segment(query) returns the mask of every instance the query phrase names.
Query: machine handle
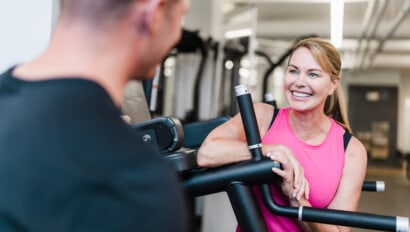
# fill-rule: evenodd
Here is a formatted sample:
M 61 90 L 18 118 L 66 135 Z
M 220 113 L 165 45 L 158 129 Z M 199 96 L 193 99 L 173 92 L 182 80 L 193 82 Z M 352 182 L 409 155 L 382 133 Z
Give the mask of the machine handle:
M 257 122 L 252 100 L 250 94 L 246 85 L 239 85 L 235 87 L 235 91 L 240 112 L 241 117 L 242 119 L 243 125 L 254 125 L 252 126 L 244 126 L 244 128 L 247 140 L 249 150 L 251 151 L 254 160 L 258 160 L 262 159 L 263 155 L 262 154 L 262 145 L 259 130 L 257 126 Z
M 362 188 L 363 191 L 381 192 L 384 192 L 385 190 L 385 182 L 383 181 L 364 181 Z

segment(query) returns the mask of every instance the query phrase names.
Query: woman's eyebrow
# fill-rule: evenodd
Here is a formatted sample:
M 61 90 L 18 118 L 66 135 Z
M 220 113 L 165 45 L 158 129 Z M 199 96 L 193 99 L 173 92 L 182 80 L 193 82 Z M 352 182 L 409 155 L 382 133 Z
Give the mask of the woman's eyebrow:
M 291 68 L 299 69 L 296 65 L 290 64 L 287 66 L 293 67 Z
M 311 69 L 308 69 L 309 72 L 314 71 L 323 73 L 321 72 L 324 72 L 320 69 L 315 68 Z
M 312 68 L 307 70 L 309 71 L 307 72 L 315 71 L 319 72 L 323 72 L 323 70 L 319 68 Z M 288 66 L 293 68 L 299 70 L 299 67 L 293 64 L 289 64 Z

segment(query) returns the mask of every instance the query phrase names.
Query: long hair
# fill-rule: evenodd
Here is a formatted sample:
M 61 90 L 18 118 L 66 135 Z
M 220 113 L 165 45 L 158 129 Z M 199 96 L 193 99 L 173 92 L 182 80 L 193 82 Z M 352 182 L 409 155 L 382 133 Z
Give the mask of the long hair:
M 320 38 L 316 37 L 312 37 L 298 41 L 292 49 L 292 54 L 297 48 L 304 47 L 311 51 L 315 59 L 319 64 L 326 72 L 330 73 L 331 80 L 341 79 L 341 67 L 342 67 L 340 54 L 336 48 L 330 43 Z M 324 108 L 324 113 L 329 116 L 336 120 L 344 129 L 350 133 L 352 132 L 348 118 L 343 91 L 340 85 L 338 85 L 335 91 L 326 100 Z

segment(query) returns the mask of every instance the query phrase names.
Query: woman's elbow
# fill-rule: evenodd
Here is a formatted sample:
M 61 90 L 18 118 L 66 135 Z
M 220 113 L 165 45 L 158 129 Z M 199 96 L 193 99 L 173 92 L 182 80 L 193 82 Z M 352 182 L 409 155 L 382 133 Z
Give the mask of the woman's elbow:
M 211 151 L 205 147 L 201 147 L 198 151 L 197 153 L 196 160 L 198 166 L 201 167 L 212 167 L 216 166 L 214 160 L 212 156 Z

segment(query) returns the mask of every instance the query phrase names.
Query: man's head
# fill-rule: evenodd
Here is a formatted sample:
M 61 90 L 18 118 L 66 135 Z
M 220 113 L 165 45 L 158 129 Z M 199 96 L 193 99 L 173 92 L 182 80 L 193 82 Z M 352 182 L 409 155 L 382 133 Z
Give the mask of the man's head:
M 102 28 L 109 25 L 109 24 L 120 20 L 128 16 L 128 14 L 136 0 L 101 0 L 97 1 L 89 0 L 61 0 L 60 9 L 60 13 L 61 17 L 65 19 L 65 22 L 73 22 L 71 23 L 79 22 L 86 23 L 93 27 L 98 28 Z
M 134 75 L 140 79 L 152 78 L 156 67 L 173 46 L 179 40 L 181 33 L 181 26 L 182 18 L 188 7 L 187 0 L 61 0 L 60 23 L 67 28 L 73 25 L 84 29 L 97 38 L 106 38 L 110 41 L 114 41 L 119 49 L 129 52 L 128 62 L 134 62 Z
M 189 6 L 188 0 L 150 0 L 151 2 L 150 8 L 146 11 L 151 13 L 146 14 L 139 28 L 143 30 L 140 38 L 144 41 L 146 41 L 143 53 L 145 54 L 142 65 L 150 70 L 145 70 L 142 68 L 137 69 L 135 74 L 138 79 L 152 78 L 155 73 L 155 69 L 150 68 L 153 66 L 158 66 L 164 57 L 179 40 L 181 36 L 182 31 L 181 27 L 182 23 L 182 19 Z

